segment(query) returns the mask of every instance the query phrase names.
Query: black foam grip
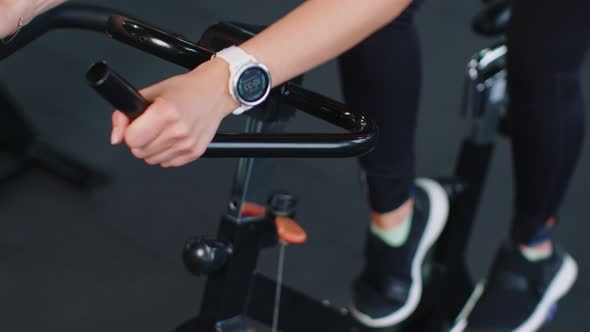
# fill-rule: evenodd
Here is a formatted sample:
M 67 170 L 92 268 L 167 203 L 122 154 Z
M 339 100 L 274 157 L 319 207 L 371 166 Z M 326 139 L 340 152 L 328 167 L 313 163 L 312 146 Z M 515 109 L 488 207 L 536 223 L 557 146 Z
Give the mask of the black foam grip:
M 108 101 L 116 108 L 128 116 L 131 121 L 138 117 L 148 108 L 150 104 L 133 86 L 117 73 L 110 68 L 105 62 L 96 62 L 88 71 L 86 77 L 89 85 L 93 88 L 104 98 Z

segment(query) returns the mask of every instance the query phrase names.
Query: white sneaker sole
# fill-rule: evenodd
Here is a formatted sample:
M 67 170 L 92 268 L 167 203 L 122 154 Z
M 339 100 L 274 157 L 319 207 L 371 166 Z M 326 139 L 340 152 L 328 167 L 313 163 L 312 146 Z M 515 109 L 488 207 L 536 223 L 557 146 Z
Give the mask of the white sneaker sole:
M 577 278 L 578 269 L 577 265 L 571 256 L 566 254 L 562 266 L 549 286 L 545 294 L 530 317 L 518 327 L 513 332 L 535 332 L 543 326 L 552 308 L 552 305 L 559 301 L 571 288 Z M 463 332 L 468 326 L 468 316 L 482 293 L 485 281 L 479 283 L 474 292 L 459 316 L 455 325 L 449 332 Z
M 449 210 L 449 202 L 447 194 L 443 187 L 437 182 L 430 179 L 421 178 L 416 180 L 416 185 L 421 187 L 426 193 L 429 199 L 430 205 L 430 213 L 425 230 L 425 235 L 419 244 L 416 254 L 412 263 L 412 268 L 411 272 L 413 280 L 406 303 L 396 311 L 386 316 L 378 318 L 373 318 L 361 312 L 352 305 L 350 308 L 351 315 L 364 325 L 374 328 L 380 328 L 395 325 L 407 319 L 416 309 L 420 301 L 422 293 L 422 267 L 424 259 L 428 251 L 435 243 L 442 232 L 447 221 Z

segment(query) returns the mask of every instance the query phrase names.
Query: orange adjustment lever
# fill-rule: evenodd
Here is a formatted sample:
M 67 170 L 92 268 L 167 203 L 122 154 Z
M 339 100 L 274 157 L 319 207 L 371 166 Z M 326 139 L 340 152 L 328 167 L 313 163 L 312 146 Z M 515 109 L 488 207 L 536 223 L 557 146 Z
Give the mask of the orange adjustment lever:
M 241 215 L 244 216 L 255 217 L 264 216 L 266 213 L 266 209 L 264 206 L 251 202 L 247 202 L 247 201 L 243 203 L 242 208 Z
M 306 241 L 307 235 L 304 229 L 299 225 L 291 218 L 279 216 L 275 218 L 275 223 L 278 237 L 282 240 L 290 244 L 300 244 Z

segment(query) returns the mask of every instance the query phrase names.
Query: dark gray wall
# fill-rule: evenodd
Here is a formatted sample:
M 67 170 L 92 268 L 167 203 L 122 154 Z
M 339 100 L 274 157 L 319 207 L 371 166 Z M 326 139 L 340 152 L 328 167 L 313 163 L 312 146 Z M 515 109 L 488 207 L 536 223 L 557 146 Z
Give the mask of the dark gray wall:
M 124 148 L 109 146 L 110 107 L 84 85 L 83 74 L 90 63 L 104 58 L 139 87 L 181 72 L 178 68 L 93 34 L 65 31 L 48 35 L 30 47 L 0 64 L 0 80 L 16 98 L 42 137 L 47 141 L 110 173 L 113 181 L 107 187 L 91 194 L 81 194 L 59 181 L 38 171 L 0 188 L 0 330 L 15 332 L 36 330 L 85 331 L 123 330 L 164 331 L 190 315 L 197 306 L 202 282 L 194 280 L 183 271 L 178 254 L 179 245 L 189 234 L 212 233 L 226 203 L 235 160 L 203 160 L 181 169 L 167 170 L 147 166 L 132 158 Z M 286 187 L 301 198 L 299 218 L 311 234 L 309 243 L 288 253 L 287 282 L 320 296 L 333 298 L 345 305 L 349 300 L 349 281 L 361 265 L 361 249 L 367 209 L 357 181 L 357 168 L 355 160 L 280 160 L 268 180 L 275 187 Z M 418 174 L 423 175 L 450 174 L 460 140 L 469 126 L 458 117 L 465 64 L 472 53 L 493 42 L 473 35 L 469 29 L 470 18 L 480 6 L 478 2 L 431 1 L 426 3 L 418 19 L 424 48 L 424 86 L 418 134 Z M 100 3 L 124 10 L 146 21 L 196 39 L 206 27 L 220 20 L 228 20 L 267 24 L 293 8 L 299 1 L 132 1 L 101 1 Z M 590 156 L 587 147 L 563 207 L 559 238 L 580 262 L 580 279 L 573 293 L 564 303 L 552 331 L 581 331 L 590 321 L 584 314 L 590 291 L 586 276 L 588 252 L 585 202 L 590 165 Z M 505 236 L 511 211 L 511 168 L 508 144 L 504 140 L 499 143 L 468 256 L 471 269 L 477 278 L 483 275 L 499 240 Z M 340 98 L 337 67 L 330 63 L 308 74 L 306 86 L 336 98 Z M 292 125 L 293 129 L 323 128 L 309 119 L 301 117 Z M 264 270 L 273 271 L 275 253 L 268 253 L 263 261 Z M 241 119 L 232 119 L 223 128 L 234 128 Z M 584 69 L 585 82 L 590 76 L 589 68 Z

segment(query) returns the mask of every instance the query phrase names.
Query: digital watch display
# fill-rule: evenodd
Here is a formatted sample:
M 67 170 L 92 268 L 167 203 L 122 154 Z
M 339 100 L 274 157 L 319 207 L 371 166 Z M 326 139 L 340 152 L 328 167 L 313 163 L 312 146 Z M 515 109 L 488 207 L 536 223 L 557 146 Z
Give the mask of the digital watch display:
M 241 103 L 245 105 L 254 106 L 265 100 L 270 90 L 270 79 L 268 71 L 265 67 L 260 64 L 249 64 L 240 69 L 240 70 L 235 77 L 236 81 L 234 87 L 234 94 L 239 101 Z

